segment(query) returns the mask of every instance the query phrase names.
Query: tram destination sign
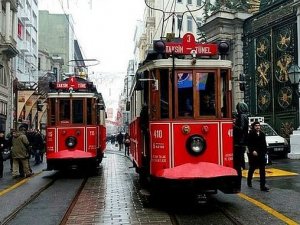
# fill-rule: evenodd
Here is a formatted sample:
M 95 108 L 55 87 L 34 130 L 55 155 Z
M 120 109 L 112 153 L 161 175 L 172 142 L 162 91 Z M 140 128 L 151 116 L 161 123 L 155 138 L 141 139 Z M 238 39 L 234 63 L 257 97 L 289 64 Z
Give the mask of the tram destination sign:
M 68 89 L 72 88 L 73 90 L 80 89 L 85 89 L 87 88 L 86 83 L 82 83 L 77 81 L 76 77 L 73 76 L 69 78 L 67 82 L 63 81 L 61 82 L 57 82 L 56 85 L 56 89 Z
M 170 54 L 189 55 L 193 53 L 197 55 L 208 56 L 218 55 L 217 54 L 217 44 L 196 43 L 194 35 L 190 33 L 186 33 L 183 37 L 182 42 L 165 42 L 166 52 L 168 54 Z

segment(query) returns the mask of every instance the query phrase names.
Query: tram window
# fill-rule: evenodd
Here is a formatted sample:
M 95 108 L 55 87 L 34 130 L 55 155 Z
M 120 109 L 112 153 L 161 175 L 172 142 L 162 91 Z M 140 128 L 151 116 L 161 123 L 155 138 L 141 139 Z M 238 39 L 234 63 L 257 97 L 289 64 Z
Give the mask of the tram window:
M 160 73 L 160 102 L 161 114 L 161 118 L 169 118 L 169 83 L 168 74 L 168 70 L 161 70 Z
M 70 100 L 68 99 L 61 99 L 59 105 L 59 120 L 63 123 L 69 123 L 70 121 Z
M 51 100 L 51 106 L 50 110 L 51 108 L 50 115 L 51 113 L 50 118 L 50 123 L 51 125 L 55 125 L 56 119 L 55 121 L 56 115 L 56 106 L 55 102 L 56 104 L 56 99 L 53 98 L 49 100 Z
M 92 124 L 92 99 L 87 99 L 87 123 L 88 125 Z M 98 109 L 97 111 L 99 111 Z
M 227 88 L 227 70 L 222 70 L 221 73 L 221 109 L 222 117 L 224 118 L 228 117 L 227 112 L 227 98 L 226 94 L 228 90 L 227 90 L 226 86 Z
M 73 123 L 83 123 L 83 100 L 73 100 L 72 112 L 73 118 Z
M 197 89 L 199 93 L 200 107 L 200 115 L 214 115 L 216 114 L 215 105 L 215 73 L 211 72 L 198 72 L 200 73 L 196 73 Z
M 178 99 L 178 108 L 179 116 L 192 116 L 193 114 L 193 78 L 192 73 L 177 73 L 177 77 Z

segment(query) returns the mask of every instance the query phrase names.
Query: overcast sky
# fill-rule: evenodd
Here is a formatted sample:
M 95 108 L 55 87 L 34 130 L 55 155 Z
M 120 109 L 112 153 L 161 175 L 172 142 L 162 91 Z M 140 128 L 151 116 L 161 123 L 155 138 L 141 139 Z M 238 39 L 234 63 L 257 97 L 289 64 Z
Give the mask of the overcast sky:
M 38 0 L 39 10 L 49 10 L 50 13 L 61 13 L 72 14 L 74 22 L 75 33 L 75 37 L 79 42 L 84 58 L 89 59 L 96 59 L 100 61 L 100 64 L 89 68 L 90 79 L 96 83 L 98 90 L 102 92 L 107 108 L 114 108 L 114 116 L 116 116 L 116 111 L 120 94 L 123 87 L 124 77 L 126 73 L 129 59 L 133 59 L 133 50 L 134 45 L 133 38 L 137 20 L 142 20 L 145 6 L 144 0 Z
M 143 0 L 59 0 L 39 0 L 39 9 L 42 10 L 46 9 L 50 11 L 50 13 L 71 13 L 74 19 L 75 35 L 78 40 L 85 58 L 100 60 L 99 66 L 90 69 L 90 71 L 105 72 L 126 72 L 128 61 L 133 58 L 133 37 L 137 20 L 142 18 L 145 5 Z

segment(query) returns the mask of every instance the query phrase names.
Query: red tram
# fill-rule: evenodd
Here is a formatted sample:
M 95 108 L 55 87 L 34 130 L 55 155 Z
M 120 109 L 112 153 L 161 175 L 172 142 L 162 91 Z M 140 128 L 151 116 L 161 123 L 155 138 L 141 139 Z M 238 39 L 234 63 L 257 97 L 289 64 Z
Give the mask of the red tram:
M 49 86 L 50 90 L 48 94 L 47 105 L 48 120 L 47 122 L 46 141 L 47 146 L 46 148 L 47 170 L 60 170 L 81 167 L 93 170 L 101 163 L 106 146 L 105 108 L 105 105 L 101 93 L 98 92 L 94 84 L 85 79 L 76 76 L 72 76 L 60 82 L 50 82 Z
M 161 40 L 153 43 L 154 51 L 149 54 L 137 71 L 130 94 L 131 98 L 131 103 L 130 107 L 131 115 L 130 129 L 131 143 L 130 149 L 134 165 L 142 180 L 147 181 L 146 184 L 154 188 L 178 187 L 198 193 L 216 193 L 218 189 L 225 193 L 239 193 L 237 172 L 233 167 L 233 137 L 231 76 L 232 62 L 223 58 L 230 46 L 224 41 L 217 44 L 201 44 L 196 42 L 193 34 L 187 33 L 180 42 L 165 42 Z

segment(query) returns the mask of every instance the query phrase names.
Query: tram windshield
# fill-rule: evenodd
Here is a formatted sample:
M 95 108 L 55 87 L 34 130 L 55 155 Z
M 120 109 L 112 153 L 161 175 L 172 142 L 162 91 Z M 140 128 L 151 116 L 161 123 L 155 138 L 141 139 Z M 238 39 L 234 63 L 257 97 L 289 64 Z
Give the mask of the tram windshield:
M 215 72 L 197 72 L 193 74 L 192 72 L 178 72 L 177 75 L 177 86 L 178 116 L 194 116 L 194 107 L 198 107 L 197 111 L 199 111 L 200 115 L 216 115 L 215 102 L 216 102 L 215 97 Z M 195 89 L 196 93 L 194 93 L 194 85 Z
M 93 118 L 92 114 L 92 99 L 86 99 L 88 100 L 77 98 L 79 99 L 73 98 L 75 99 L 63 99 L 57 98 L 59 99 L 52 99 L 50 100 L 51 108 L 50 112 L 51 114 L 50 119 L 51 117 L 50 123 L 51 125 L 55 125 L 56 123 L 65 124 L 80 124 L 84 123 L 88 124 L 92 124 L 93 120 L 91 119 Z M 86 112 L 86 116 L 85 113 L 85 108 L 87 108 Z

